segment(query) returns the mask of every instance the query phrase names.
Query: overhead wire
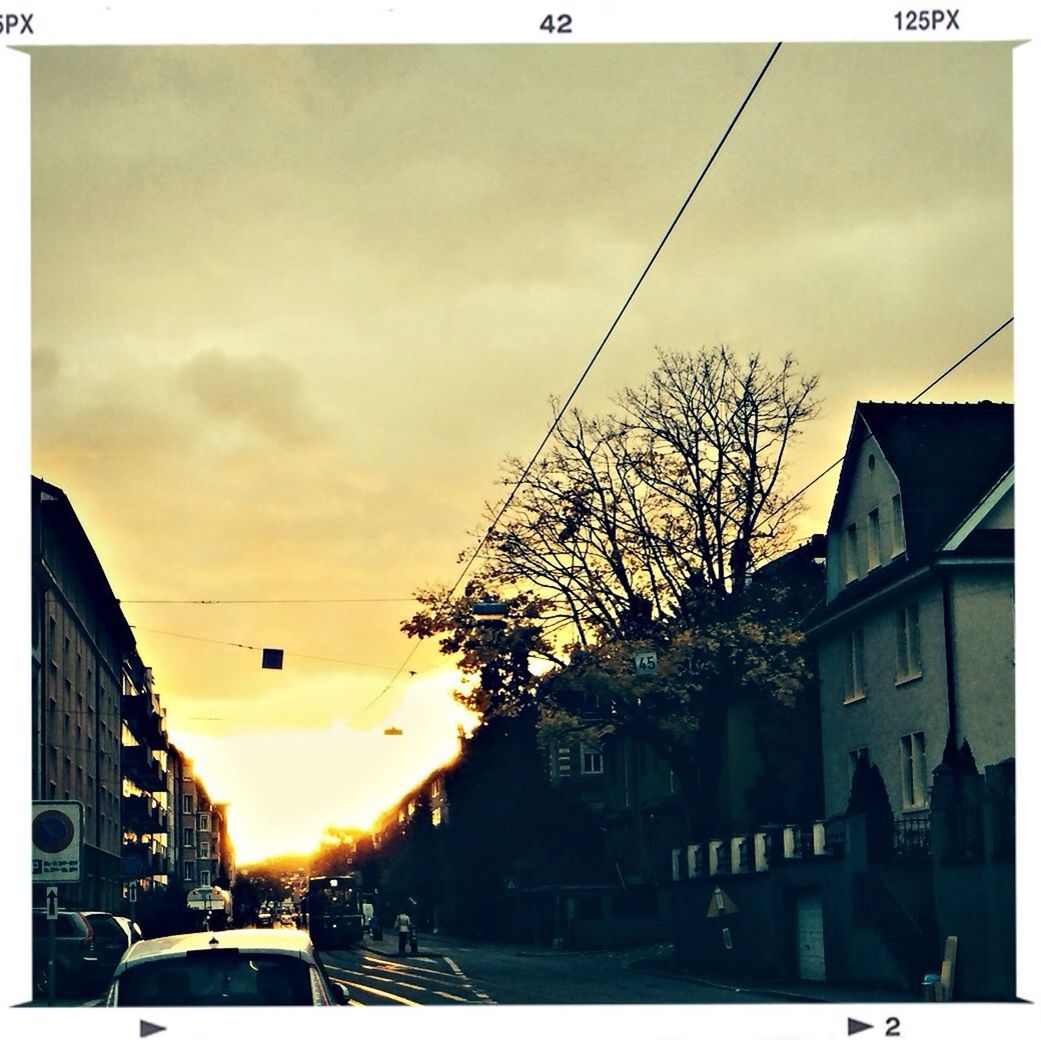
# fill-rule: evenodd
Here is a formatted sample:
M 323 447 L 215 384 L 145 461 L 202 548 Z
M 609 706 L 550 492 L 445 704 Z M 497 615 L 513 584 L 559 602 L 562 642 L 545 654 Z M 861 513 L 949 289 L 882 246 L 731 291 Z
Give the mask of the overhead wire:
M 913 404 L 938 384 L 1012 323 L 1014 319 L 1013 314 L 993 330 L 986 336 L 907 402 Z M 845 456 L 840 456 L 811 480 L 779 505 L 762 519 L 761 523 L 765 523 L 782 510 L 786 508 L 803 494 L 811 488 L 836 467 L 841 464 Z
M 143 599 L 139 600 L 125 599 L 116 599 L 119 605 L 227 605 L 299 604 L 332 604 L 355 603 L 387 603 L 416 602 L 416 596 L 384 598 L 340 598 L 318 599 Z
M 454 594 L 480 554 L 501 519 L 508 509 L 533 468 L 605 347 L 653 265 L 723 147 L 783 44 L 779 41 L 771 51 L 676 213 L 672 219 L 619 310 L 566 399 L 560 407 L 543 438 L 503 502 L 448 593 L 449 598 Z M 384 689 L 365 706 L 351 721 L 355 721 L 388 693 L 419 648 L 418 640 L 412 647 L 397 672 Z
M 143 628 L 137 625 L 129 624 L 130 628 L 136 631 L 215 644 L 256 651 L 264 651 L 264 647 L 185 634 L 166 631 Z M 394 667 L 377 665 L 285 651 L 283 651 L 285 656 L 345 665 L 355 667 L 370 668 L 387 671 L 395 671 Z

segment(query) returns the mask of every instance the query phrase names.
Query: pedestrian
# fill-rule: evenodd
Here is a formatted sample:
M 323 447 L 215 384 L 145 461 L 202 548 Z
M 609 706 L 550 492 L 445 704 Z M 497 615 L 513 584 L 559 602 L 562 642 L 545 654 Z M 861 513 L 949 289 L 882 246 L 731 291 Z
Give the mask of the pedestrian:
M 406 953 L 406 944 L 408 944 L 412 930 L 412 923 L 408 914 L 403 909 L 397 916 L 395 920 L 394 926 L 398 933 L 399 949 L 399 953 Z
M 374 910 L 370 920 L 370 935 L 373 940 L 382 940 L 383 936 L 382 927 L 378 918 L 378 911 Z

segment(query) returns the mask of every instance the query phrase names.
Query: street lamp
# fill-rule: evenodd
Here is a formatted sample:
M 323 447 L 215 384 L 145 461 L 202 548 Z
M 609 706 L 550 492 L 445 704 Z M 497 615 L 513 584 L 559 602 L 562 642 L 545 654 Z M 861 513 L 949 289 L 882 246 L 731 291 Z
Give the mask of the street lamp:
M 471 609 L 473 614 L 479 623 L 495 624 L 503 622 L 509 613 L 509 604 L 491 597 L 485 597 L 473 604 Z

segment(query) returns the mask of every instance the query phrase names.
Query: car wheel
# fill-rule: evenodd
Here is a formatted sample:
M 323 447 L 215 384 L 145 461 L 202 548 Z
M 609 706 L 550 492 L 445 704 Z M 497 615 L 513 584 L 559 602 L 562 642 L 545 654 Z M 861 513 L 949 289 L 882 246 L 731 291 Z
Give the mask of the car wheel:
M 42 998 L 47 998 L 49 994 L 49 978 L 48 965 L 45 963 L 35 969 L 33 979 L 33 988 L 36 996 Z M 55 992 L 56 996 L 60 992 L 58 967 L 55 963 Z

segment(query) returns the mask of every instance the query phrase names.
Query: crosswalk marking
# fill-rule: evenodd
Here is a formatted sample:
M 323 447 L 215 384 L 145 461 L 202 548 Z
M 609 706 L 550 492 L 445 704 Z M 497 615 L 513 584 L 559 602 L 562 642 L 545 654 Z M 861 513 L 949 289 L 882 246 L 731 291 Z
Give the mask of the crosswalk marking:
M 353 989 L 361 990 L 386 999 L 410 1006 L 421 1006 L 419 1003 L 403 996 L 368 986 L 351 979 L 338 979 L 330 972 L 330 977 L 337 981 L 343 982 Z
M 376 981 L 420 991 L 421 992 L 427 992 L 427 987 L 408 982 L 398 979 L 389 978 L 347 968 L 340 968 L 339 970 L 346 974 L 371 981 Z
M 366 956 L 363 963 L 377 965 L 382 969 L 390 970 L 394 972 L 409 973 L 416 973 L 417 977 L 425 975 L 434 975 L 452 978 L 451 973 L 413 963 L 406 963 L 374 957 Z M 456 974 L 463 974 L 457 970 Z

